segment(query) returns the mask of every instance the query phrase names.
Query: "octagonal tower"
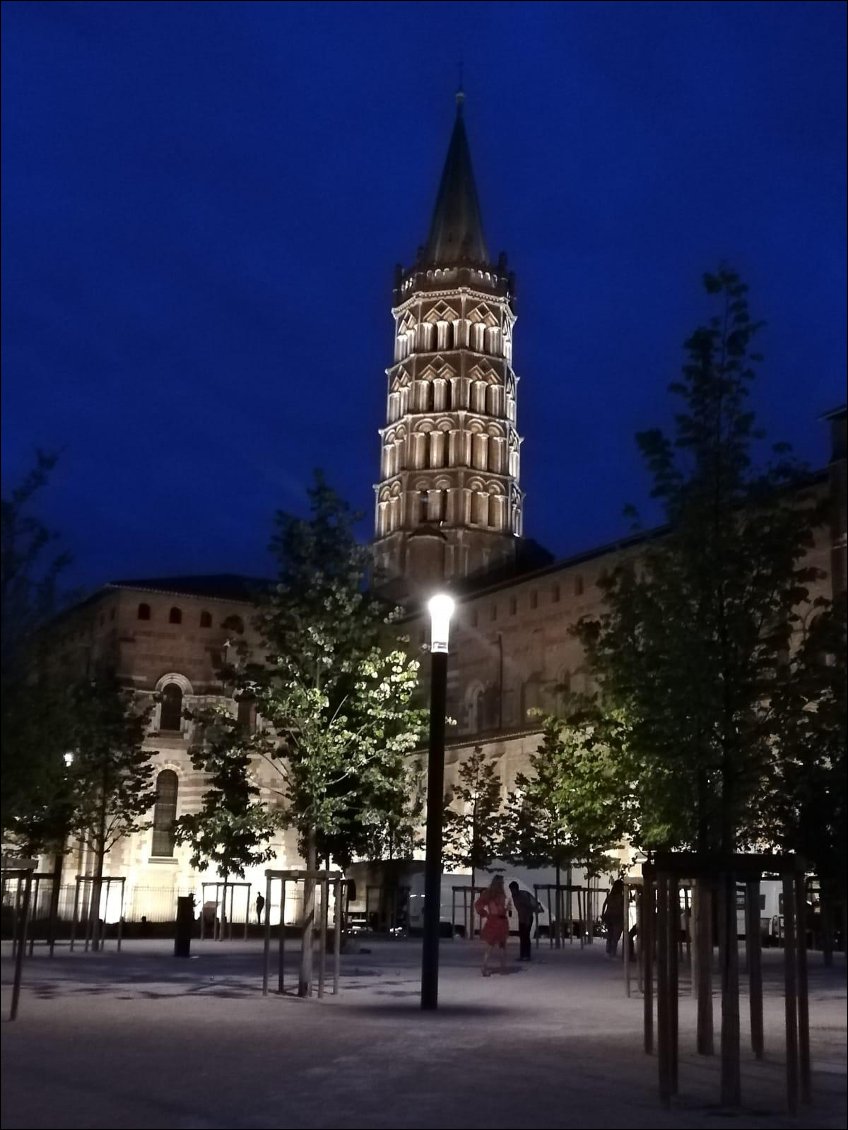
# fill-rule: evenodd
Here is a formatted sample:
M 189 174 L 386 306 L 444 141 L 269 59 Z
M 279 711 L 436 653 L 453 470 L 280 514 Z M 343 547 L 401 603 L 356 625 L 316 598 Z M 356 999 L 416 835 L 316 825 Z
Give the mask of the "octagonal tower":
M 394 362 L 388 370 L 386 426 L 381 429 L 381 477 L 376 485 L 375 558 L 377 578 L 411 594 L 511 562 L 522 531 L 523 496 L 519 486 L 520 439 L 517 432 L 517 377 L 512 367 L 514 312 L 514 275 L 507 273 L 505 254 L 493 265 L 485 241 L 463 115 L 463 94 L 458 94 L 456 118 L 426 245 L 420 248 L 414 267 L 396 269 L 394 296 Z

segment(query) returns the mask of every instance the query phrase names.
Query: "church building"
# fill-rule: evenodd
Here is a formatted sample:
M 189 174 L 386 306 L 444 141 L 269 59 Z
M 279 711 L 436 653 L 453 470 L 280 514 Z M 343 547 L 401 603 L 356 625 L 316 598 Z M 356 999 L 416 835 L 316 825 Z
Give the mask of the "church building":
M 493 260 L 485 237 L 465 123 L 461 94 L 427 239 L 412 266 L 396 269 L 393 298 L 393 355 L 387 373 L 386 419 L 380 430 L 379 478 L 375 486 L 375 582 L 409 606 L 406 627 L 413 649 L 426 651 L 428 627 L 422 601 L 439 587 L 448 587 L 457 599 L 450 655 L 446 784 L 453 783 L 458 765 L 479 745 L 497 766 L 505 794 L 541 740 L 533 708 L 555 713 L 568 690 L 589 690 L 579 645 L 570 630 L 582 616 L 600 611 L 599 578 L 625 555 L 638 554 L 646 536 L 632 537 L 557 562 L 525 536 L 524 497 L 520 487 L 519 380 L 514 367 L 515 279 L 502 252 Z M 155 704 L 145 745 L 156 754 L 157 800 L 150 829 L 117 845 L 106 859 L 106 874 L 126 878 L 125 919 L 172 921 L 177 895 L 206 897 L 200 885 L 218 877 L 191 869 L 187 848 L 174 844 L 175 818 L 199 807 L 203 783 L 187 756 L 193 730 L 183 711 L 225 701 L 234 714 L 250 705 L 236 703 L 215 674 L 237 638 L 252 639 L 250 584 L 244 577 L 212 576 L 130 579 L 106 585 L 59 620 L 56 646 L 78 672 L 107 661 L 142 702 Z M 831 500 L 831 523 L 819 529 L 809 559 L 824 575 L 814 596 L 845 590 L 845 407 L 826 415 L 833 436 L 831 465 L 816 478 L 816 489 Z M 301 867 L 293 832 L 278 839 L 274 867 Z M 65 884 L 91 872 L 93 860 L 81 846 L 67 860 Z M 258 765 L 255 779 L 265 797 L 270 798 L 275 783 L 267 766 Z M 264 868 L 246 877 L 256 896 Z M 111 904 L 107 915 L 114 920 L 120 909 Z

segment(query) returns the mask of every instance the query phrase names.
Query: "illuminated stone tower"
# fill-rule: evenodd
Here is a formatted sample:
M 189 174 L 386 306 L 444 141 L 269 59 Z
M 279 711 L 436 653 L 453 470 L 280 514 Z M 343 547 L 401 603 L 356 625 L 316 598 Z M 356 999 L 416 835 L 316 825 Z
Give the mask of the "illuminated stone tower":
M 463 94 L 457 94 L 457 113 L 428 238 L 411 269 L 397 268 L 394 293 L 394 364 L 388 369 L 387 424 L 381 431 L 381 477 L 376 486 L 375 559 L 378 576 L 411 593 L 422 592 L 440 582 L 459 578 L 512 562 L 522 529 L 522 493 L 519 488 L 520 439 L 516 430 L 516 376 L 512 367 L 514 312 L 514 277 L 507 273 L 504 254 L 493 265 L 485 241 L 463 116 Z

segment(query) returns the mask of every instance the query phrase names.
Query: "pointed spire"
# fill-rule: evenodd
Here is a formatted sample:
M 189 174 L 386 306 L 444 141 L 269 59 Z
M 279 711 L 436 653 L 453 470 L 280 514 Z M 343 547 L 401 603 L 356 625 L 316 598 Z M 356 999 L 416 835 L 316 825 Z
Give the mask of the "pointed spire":
M 456 98 L 457 109 L 455 123 L 441 180 L 425 253 L 425 261 L 440 265 L 450 265 L 464 260 L 476 263 L 489 263 L 489 257 L 483 232 L 479 203 L 475 184 L 463 114 L 465 95 L 460 85 Z

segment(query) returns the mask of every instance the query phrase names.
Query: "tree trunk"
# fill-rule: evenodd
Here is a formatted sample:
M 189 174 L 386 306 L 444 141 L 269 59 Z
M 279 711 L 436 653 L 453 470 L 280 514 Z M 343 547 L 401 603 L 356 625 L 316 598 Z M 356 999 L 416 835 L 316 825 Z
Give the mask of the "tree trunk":
M 91 886 L 90 916 L 91 924 L 91 949 L 96 951 L 102 948 L 103 942 L 100 926 L 100 914 L 102 897 L 103 877 L 105 858 L 105 849 L 102 843 L 96 846 L 95 853 L 95 871 Z
M 831 967 L 833 963 L 833 931 L 834 921 L 832 895 L 832 889 L 830 883 L 824 878 L 820 883 L 820 896 L 819 919 L 824 966 Z
M 48 940 L 50 957 L 54 955 L 62 877 L 63 873 L 64 851 L 66 844 L 66 838 L 64 838 L 55 856 L 54 864 L 50 907 L 49 930 Z
M 735 879 L 732 870 L 728 870 L 722 874 L 719 896 L 721 985 L 722 999 L 721 1039 L 721 1104 L 726 1107 L 738 1107 L 741 1103 L 739 1000 L 738 955 L 736 893 Z
M 476 869 L 472 864 L 471 873 L 471 891 L 468 929 L 468 939 L 473 941 L 474 935 L 474 911 L 475 895 Z
M 692 976 L 697 996 L 697 1050 L 700 1055 L 714 1055 L 713 1005 L 712 1000 L 712 958 L 713 950 L 712 927 L 712 887 L 706 879 L 696 879 L 693 890 L 693 912 L 692 916 L 694 935 L 692 942 L 693 965 Z
M 104 781 L 98 823 L 98 830 L 95 845 L 96 860 L 95 873 L 92 885 L 91 913 L 92 921 L 92 950 L 96 951 L 102 947 L 103 939 L 100 932 L 100 916 L 102 883 L 106 850 L 106 823 L 107 819 L 106 806 L 106 787 Z
M 556 919 L 554 929 L 555 944 L 556 948 L 560 948 L 562 944 L 562 902 L 560 886 L 561 882 L 561 869 L 559 861 L 557 860 L 555 871 L 555 881 L 556 885 L 555 896 L 555 913 Z
M 218 941 L 223 942 L 226 935 L 225 925 L 228 921 L 227 916 L 228 875 L 228 873 L 224 871 L 221 906 L 221 911 L 219 917 L 219 930 Z
M 298 989 L 299 997 L 306 997 L 310 995 L 313 976 L 313 944 L 315 909 L 315 879 L 308 876 L 304 884 L 303 924 L 301 956 Z M 315 828 L 310 828 L 307 835 L 307 845 L 306 860 L 308 873 L 314 873 L 317 869 L 317 850 Z

